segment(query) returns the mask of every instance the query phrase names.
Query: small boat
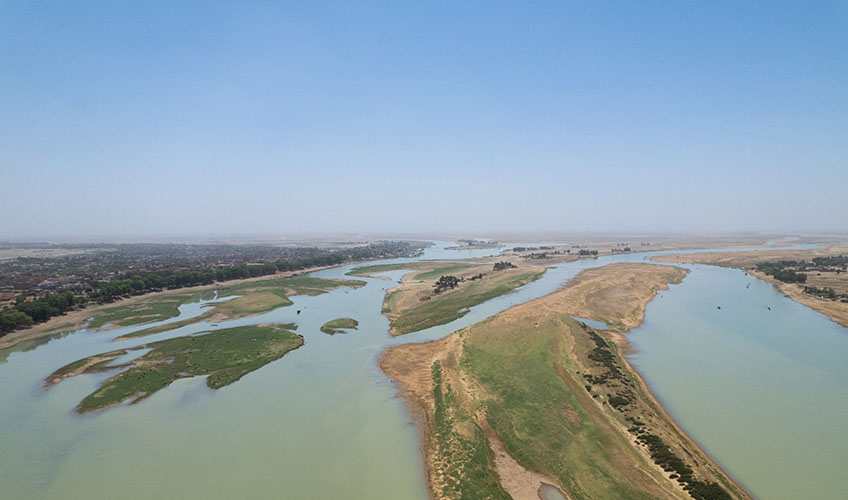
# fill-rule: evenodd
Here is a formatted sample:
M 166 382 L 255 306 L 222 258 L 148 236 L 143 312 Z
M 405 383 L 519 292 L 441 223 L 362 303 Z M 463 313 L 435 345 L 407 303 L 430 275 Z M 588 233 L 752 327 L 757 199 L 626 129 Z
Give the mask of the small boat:
M 716 307 L 718 308 L 716 309 L 721 310 L 721 307 L 719 306 Z
M 301 310 L 297 310 L 296 313 L 298 316 L 301 312 Z

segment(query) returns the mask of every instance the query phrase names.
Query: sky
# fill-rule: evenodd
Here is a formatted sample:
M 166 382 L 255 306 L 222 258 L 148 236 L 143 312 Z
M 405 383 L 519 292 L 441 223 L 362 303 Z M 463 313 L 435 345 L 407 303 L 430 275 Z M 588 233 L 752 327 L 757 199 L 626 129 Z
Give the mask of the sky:
M 532 2 L 206 2 L 49 2 L 0 0 L 0 239 L 189 235 L 418 232 L 740 232 L 745 231 L 848 232 L 848 2 L 679 2 Z

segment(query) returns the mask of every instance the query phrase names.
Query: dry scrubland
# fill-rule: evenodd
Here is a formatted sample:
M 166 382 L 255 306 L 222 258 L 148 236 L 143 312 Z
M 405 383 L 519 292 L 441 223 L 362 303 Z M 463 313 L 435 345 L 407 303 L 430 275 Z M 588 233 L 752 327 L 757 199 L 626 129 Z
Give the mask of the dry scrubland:
M 784 283 L 754 269 L 758 263 L 786 260 L 801 260 L 808 261 L 816 257 L 825 257 L 841 255 L 848 255 L 848 245 L 835 245 L 818 249 L 794 250 L 761 250 L 748 252 L 720 253 L 715 252 L 696 254 L 668 255 L 654 258 L 655 261 L 674 263 L 705 264 L 742 269 L 754 276 L 775 285 L 780 291 L 796 301 L 824 314 L 837 323 L 848 328 L 848 303 L 820 298 L 804 292 L 804 286 L 824 288 L 829 287 L 842 294 L 848 293 L 848 273 L 822 272 L 808 272 L 806 284 Z
M 640 324 L 646 304 L 658 290 L 682 280 L 686 271 L 676 267 L 647 264 L 615 264 L 583 272 L 563 290 L 512 308 L 489 319 L 459 331 L 439 341 L 390 347 L 380 359 L 381 368 L 401 385 L 402 393 L 421 425 L 430 488 L 435 499 L 495 499 L 538 500 L 538 490 L 544 482 L 557 487 L 571 499 L 625 498 L 630 499 L 739 499 L 748 498 L 671 421 L 621 354 L 624 338 L 617 332 L 598 332 L 571 318 L 571 313 L 603 321 L 623 330 Z

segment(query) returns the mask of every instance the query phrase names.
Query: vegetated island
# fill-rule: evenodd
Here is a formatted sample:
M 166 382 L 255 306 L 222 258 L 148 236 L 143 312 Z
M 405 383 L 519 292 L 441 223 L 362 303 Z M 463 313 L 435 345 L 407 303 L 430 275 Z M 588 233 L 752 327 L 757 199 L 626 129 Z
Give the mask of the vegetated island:
M 536 499 L 543 484 L 553 485 L 570 499 L 749 499 L 748 495 L 719 469 L 671 420 L 620 352 L 628 345 L 620 332 L 595 330 L 569 316 L 576 313 L 630 329 L 643 319 L 645 305 L 658 290 L 684 279 L 685 269 L 651 264 L 614 264 L 582 273 L 566 287 L 547 296 L 514 307 L 438 341 L 389 347 L 380 358 L 381 369 L 400 384 L 402 394 L 420 425 L 431 493 L 435 499 Z
M 339 318 L 327 322 L 321 326 L 320 330 L 327 334 L 333 335 L 339 333 L 346 333 L 346 330 L 356 330 L 358 326 L 358 321 L 351 318 Z
M 503 245 L 494 240 L 461 239 L 458 239 L 456 245 L 444 248 L 447 250 L 463 250 L 486 249 L 494 249 L 499 248 Z
M 395 336 L 418 331 L 448 323 L 465 315 L 469 308 L 510 292 L 517 288 L 540 278 L 547 269 L 540 267 L 518 266 L 508 261 L 491 263 L 475 263 L 431 262 L 418 266 L 418 271 L 405 275 L 400 284 L 388 291 L 384 299 L 382 312 L 390 319 L 390 333 Z M 369 273 L 391 270 L 384 267 L 370 266 L 366 268 L 355 269 L 350 272 Z
M 835 245 L 826 248 L 797 250 L 763 250 L 726 253 L 710 252 L 706 253 L 658 256 L 653 259 L 664 262 L 687 263 L 699 263 L 740 269 L 755 277 L 771 283 L 788 297 L 827 316 L 833 321 L 848 328 L 848 245 Z
M 164 332 L 202 321 L 219 322 L 261 314 L 282 307 L 291 305 L 290 296 L 301 295 L 318 295 L 339 287 L 351 287 L 355 288 L 366 285 L 364 281 L 356 280 L 333 280 L 303 276 L 276 278 L 239 284 L 203 292 L 201 297 L 211 299 L 217 290 L 218 297 L 235 297 L 226 301 L 210 303 L 206 312 L 197 316 L 132 332 L 114 339 L 117 341 Z M 134 321 L 133 310 L 122 313 L 130 314 L 118 322 Z
M 198 245 L 194 244 L 69 244 L 71 248 L 39 243 L 0 243 L 0 286 L 0 349 L 48 335 L 50 330 L 63 323 L 82 323 L 92 315 L 84 315 L 81 310 L 95 304 L 106 304 L 166 290 L 202 289 L 216 283 L 231 283 L 272 275 L 283 276 L 335 266 L 352 261 L 418 256 L 429 243 L 404 241 L 382 241 L 360 244 L 351 241 L 322 244 L 318 246 L 262 244 L 235 245 L 231 244 Z
M 289 324 L 270 324 L 257 326 L 243 326 L 218 330 L 207 333 L 174 338 L 143 345 L 129 349 L 122 349 L 88 357 L 69 364 L 57 370 L 45 379 L 45 385 L 49 387 L 67 378 L 84 373 L 97 373 L 115 370 L 123 370 L 104 381 L 98 389 L 83 399 L 76 408 L 76 412 L 83 413 L 108 407 L 130 400 L 130 405 L 139 402 L 178 379 L 206 375 L 207 386 L 216 389 L 232 384 L 248 373 L 280 358 L 290 351 L 303 345 L 303 338 L 291 331 L 297 325 Z M 118 358 L 138 349 L 153 349 L 140 357 L 122 364 L 112 365 Z

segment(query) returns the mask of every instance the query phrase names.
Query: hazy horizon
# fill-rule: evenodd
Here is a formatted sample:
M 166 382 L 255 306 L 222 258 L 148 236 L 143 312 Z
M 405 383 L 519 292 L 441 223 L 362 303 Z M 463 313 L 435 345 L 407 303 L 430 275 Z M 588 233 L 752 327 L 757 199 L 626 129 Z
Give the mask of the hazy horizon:
M 848 8 L 844 2 L 777 2 L 686 4 L 672 2 L 597 4 L 434 4 L 210 5 L 206 3 L 7 3 L 0 5 L 0 146 L 0 240 L 332 234 L 453 233 L 480 235 L 503 233 L 846 233 L 848 226 Z

